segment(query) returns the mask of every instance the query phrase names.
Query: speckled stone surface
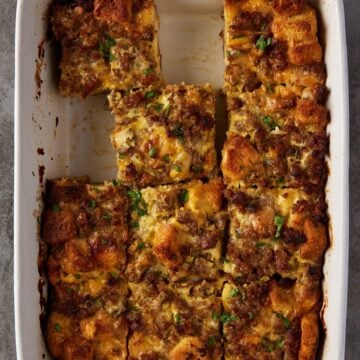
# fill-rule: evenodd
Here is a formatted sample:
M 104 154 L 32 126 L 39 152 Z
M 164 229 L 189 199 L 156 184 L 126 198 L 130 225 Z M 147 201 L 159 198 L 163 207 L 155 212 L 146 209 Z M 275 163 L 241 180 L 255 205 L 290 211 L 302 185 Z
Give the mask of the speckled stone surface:
M 13 133 L 14 39 L 16 0 L 1 0 L 0 23 L 0 360 L 9 360 L 16 359 L 14 331 L 13 293 L 13 161 Z M 344 0 L 345 6 L 348 50 L 349 60 L 350 96 L 351 140 L 350 187 L 350 261 L 346 352 L 346 359 L 353 360 L 360 360 L 360 220 L 360 32 L 359 28 L 360 10 L 359 0 Z

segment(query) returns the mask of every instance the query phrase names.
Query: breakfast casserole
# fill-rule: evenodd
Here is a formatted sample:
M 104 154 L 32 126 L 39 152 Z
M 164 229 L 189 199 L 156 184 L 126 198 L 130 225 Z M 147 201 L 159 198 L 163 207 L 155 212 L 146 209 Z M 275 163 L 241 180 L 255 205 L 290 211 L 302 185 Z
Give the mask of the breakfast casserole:
M 142 359 L 172 359 L 176 360 L 191 359 L 206 359 L 211 360 L 220 359 L 222 355 L 222 347 L 220 327 L 220 322 L 218 316 L 221 312 L 221 296 L 204 282 L 192 285 L 187 284 L 182 286 L 167 282 L 165 278 L 149 276 L 140 283 L 130 283 L 131 295 L 129 301 L 129 311 L 127 315 L 130 329 L 128 345 L 129 351 L 129 359 L 133 360 Z
M 328 112 L 323 103 L 323 99 L 310 92 L 304 92 L 300 97 L 290 88 L 285 85 L 274 85 L 271 90 L 263 86 L 251 92 L 245 92 L 240 94 L 229 93 L 227 99 L 229 122 L 227 137 L 223 148 L 222 169 L 225 181 L 228 185 L 235 186 L 239 184 L 246 187 L 255 185 L 264 186 L 310 187 L 316 185 L 320 190 L 327 182 L 327 167 L 325 159 L 328 154 L 328 137 L 325 130 L 329 120 Z
M 326 78 L 322 49 L 318 41 L 317 34 L 318 27 L 315 10 L 307 5 L 307 0 L 247 0 L 241 1 L 225 0 L 225 26 L 224 39 L 226 68 L 225 73 L 225 88 L 227 92 L 237 92 L 252 91 L 262 85 L 267 86 L 284 84 L 302 89 L 309 87 L 324 88 Z
M 222 179 L 218 178 L 206 183 L 196 180 L 179 185 L 167 185 L 154 188 L 146 188 L 139 191 L 133 189 L 128 192 L 131 198 L 130 203 L 132 238 L 131 244 L 128 250 L 128 262 L 126 272 L 128 279 L 133 282 L 139 282 L 151 273 L 159 274 L 173 282 L 180 281 L 184 282 L 199 281 L 204 279 L 215 281 L 219 279 L 222 253 L 222 246 L 225 233 L 226 214 L 223 208 L 223 200 L 222 196 L 223 184 Z
M 211 177 L 216 174 L 215 125 L 215 96 L 214 91 L 210 85 L 192 85 L 178 84 L 156 89 L 145 89 L 124 93 L 116 91 L 109 95 L 109 102 L 112 112 L 115 116 L 115 128 L 111 135 L 111 141 L 117 154 L 118 179 L 127 185 L 141 187 L 174 183 L 193 178 Z
M 59 90 L 63 96 L 75 96 L 83 98 L 89 95 L 109 91 L 113 89 L 127 90 L 152 86 L 159 86 L 162 82 L 158 41 L 158 27 L 159 23 L 153 0 L 119 0 L 115 1 L 99 0 L 73 0 L 67 1 L 55 0 L 51 6 L 50 19 L 55 38 L 61 45 L 61 53 Z
M 63 95 L 85 97 L 90 94 L 109 91 L 108 104 L 116 122 L 109 138 L 116 153 L 117 179 L 99 184 L 91 184 L 88 178 L 63 178 L 47 182 L 42 220 L 42 241 L 49 291 L 44 331 L 50 353 L 58 360 L 168 360 L 279 360 L 316 360 L 322 335 L 321 313 L 324 298 L 321 289 L 323 258 L 329 243 L 327 207 L 325 193 L 328 171 L 326 160 L 329 152 L 326 75 L 322 50 L 317 37 L 318 26 L 315 10 L 304 0 L 224 0 L 224 19 L 225 93 L 228 121 L 228 127 L 222 153 L 220 177 L 217 165 L 215 142 L 215 93 L 211 85 L 162 84 L 158 43 L 158 20 L 153 0 L 73 0 L 67 1 L 55 0 L 51 6 L 50 17 L 54 35 L 61 44 L 60 90 Z
M 126 263 L 126 246 L 129 240 L 127 221 L 128 198 L 124 188 L 106 182 L 102 184 L 89 184 L 89 178 L 66 178 L 48 181 L 42 223 L 42 237 L 48 248 L 48 255 L 46 266 L 49 285 L 49 295 L 45 332 L 50 353 L 57 359 L 127 359 L 126 339 L 128 331 L 128 326 L 125 315 L 127 299 L 129 291 L 127 283 L 123 275 Z

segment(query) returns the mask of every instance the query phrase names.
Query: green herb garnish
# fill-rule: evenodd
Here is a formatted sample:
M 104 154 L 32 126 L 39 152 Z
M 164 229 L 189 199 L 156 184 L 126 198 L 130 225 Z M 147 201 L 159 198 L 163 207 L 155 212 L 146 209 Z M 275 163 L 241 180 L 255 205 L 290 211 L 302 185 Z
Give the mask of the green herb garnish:
M 257 39 L 256 43 L 256 47 L 261 50 L 264 51 L 267 47 L 271 45 L 272 41 L 272 39 L 271 37 L 267 38 L 263 35 L 262 35 Z
M 281 319 L 285 327 L 288 329 L 290 328 L 290 323 L 289 319 L 284 316 L 283 314 L 278 312 L 274 312 L 274 314 L 275 314 L 277 318 Z
M 276 215 L 274 219 L 274 222 L 277 227 L 275 235 L 275 239 L 279 239 L 280 238 L 282 229 L 285 222 L 285 217 L 284 217 L 280 215 Z
M 153 68 L 149 68 L 145 70 L 144 69 L 143 74 L 147 76 L 153 73 L 154 73 L 155 69 Z
M 58 323 L 57 322 L 54 326 L 55 331 L 59 333 L 60 332 L 62 331 L 62 326 Z
M 143 242 L 139 243 L 139 245 L 137 246 L 137 250 L 141 250 L 145 248 L 146 246 L 147 245 Z
M 220 314 L 214 311 L 212 313 L 212 319 L 215 321 L 219 320 L 220 316 Z
M 158 112 L 161 112 L 163 108 L 164 105 L 160 103 L 155 104 L 153 105 L 154 109 Z
M 189 191 L 186 189 L 181 189 L 178 196 L 178 199 L 181 204 L 185 204 L 189 199 Z
M 237 320 L 237 316 L 234 315 L 226 312 L 225 312 L 223 313 L 222 313 L 220 317 L 220 321 L 224 324 L 226 324 L 233 321 Z
M 176 137 L 179 141 L 183 143 L 184 142 L 185 134 L 183 129 L 180 124 L 177 124 L 175 128 L 171 131 L 171 136 Z
M 155 157 L 156 153 L 157 153 L 157 149 L 155 147 L 151 147 L 151 149 L 149 151 L 149 155 L 151 158 Z
M 127 193 L 130 199 L 131 199 L 132 205 L 131 210 L 135 212 L 140 216 L 148 215 L 147 214 L 147 206 L 145 202 L 142 197 L 141 192 L 138 190 L 129 190 Z
M 164 109 L 163 113 L 165 117 L 168 117 L 171 109 L 171 107 L 169 103 Z
M 117 272 L 113 271 L 111 272 L 110 273 L 111 277 L 114 277 L 112 278 L 117 279 L 119 275 L 118 274 Z
M 180 314 L 175 314 L 174 317 L 174 321 L 175 325 L 180 325 L 181 321 L 181 317 Z
M 93 209 L 96 207 L 96 201 L 94 200 L 90 200 L 87 205 L 87 208 L 92 210 Z
M 181 172 L 182 169 L 181 168 L 179 165 L 176 164 L 173 166 L 174 168 L 177 172 Z
M 111 48 L 116 45 L 116 41 L 107 33 L 105 33 L 105 39 L 99 42 L 99 50 L 104 59 L 109 62 L 115 60 L 115 56 L 111 53 Z
M 263 117 L 263 123 L 267 125 L 271 130 L 275 130 L 275 129 L 280 126 L 275 122 L 273 120 L 271 117 L 272 116 L 267 116 Z
M 151 99 L 157 96 L 157 92 L 155 91 L 147 91 L 149 92 L 145 92 L 145 96 L 147 99 Z
M 240 293 L 239 289 L 238 288 L 235 288 L 231 289 L 230 293 L 230 297 L 238 297 Z
M 163 158 L 163 161 L 167 163 L 171 162 L 170 161 L 170 156 L 169 155 L 165 155 Z
M 272 243 L 271 242 L 267 242 L 259 241 L 261 242 L 257 242 L 256 245 L 257 248 L 270 247 L 272 246 Z

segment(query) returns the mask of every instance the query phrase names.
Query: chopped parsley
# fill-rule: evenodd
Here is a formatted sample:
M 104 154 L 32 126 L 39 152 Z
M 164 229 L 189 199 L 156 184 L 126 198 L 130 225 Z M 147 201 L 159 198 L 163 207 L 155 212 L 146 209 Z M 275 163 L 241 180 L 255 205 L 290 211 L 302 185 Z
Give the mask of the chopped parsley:
M 289 319 L 284 316 L 283 314 L 278 312 L 274 312 L 274 314 L 275 314 L 277 318 L 281 319 L 285 327 L 288 329 L 290 328 L 290 323 Z
M 52 211 L 55 212 L 59 212 L 60 210 L 60 208 L 58 204 L 56 203 L 55 202 L 52 206 Z
M 266 349 L 267 352 L 271 352 L 277 349 L 282 349 L 284 345 L 284 339 L 282 339 L 275 341 L 270 341 L 269 339 L 263 338 L 262 342 L 262 346 Z
M 215 311 L 213 311 L 212 314 L 212 319 L 215 321 L 219 320 L 220 316 L 220 314 Z
M 111 277 L 114 277 L 112 278 L 117 279 L 119 275 L 118 274 L 117 272 L 113 271 L 111 272 L 110 273 Z
M 182 169 L 181 168 L 179 165 L 176 164 L 173 166 L 174 168 L 177 172 L 181 172 Z
M 186 189 L 181 189 L 178 196 L 178 199 L 181 204 L 186 204 L 184 203 L 188 202 L 189 198 L 189 191 Z
M 234 315 L 226 312 L 225 312 L 221 314 L 220 319 L 220 320 L 224 325 L 233 321 L 237 320 L 237 316 Z
M 271 45 L 272 41 L 272 39 L 271 37 L 267 38 L 263 35 L 262 35 L 257 39 L 256 44 L 256 46 L 259 50 L 264 51 L 267 47 Z
M 60 332 L 62 331 L 62 326 L 58 323 L 57 322 L 54 326 L 55 331 L 59 333 Z
M 137 246 L 137 250 L 141 250 L 145 248 L 146 246 L 147 245 L 143 242 L 139 243 L 139 245 Z
M 170 113 L 171 109 L 171 105 L 169 103 L 164 109 L 163 113 L 165 117 L 168 117 Z
M 151 158 L 155 157 L 155 156 L 157 153 L 157 149 L 155 147 L 151 147 L 151 149 L 149 151 L 149 155 Z
M 163 161 L 167 163 L 171 162 L 170 161 L 170 156 L 169 155 L 165 155 L 163 158 Z
M 231 289 L 230 293 L 230 297 L 235 298 L 233 297 L 238 297 L 240 294 L 240 292 L 238 288 L 235 288 Z
M 124 153 L 120 153 L 119 151 L 118 156 L 119 159 L 124 159 L 125 155 Z
M 121 185 L 121 181 L 116 179 L 113 179 L 112 182 L 113 186 L 116 186 Z
M 96 207 L 96 201 L 92 199 L 92 200 L 89 201 L 87 205 L 87 208 L 92 210 L 93 209 Z
M 101 54 L 106 61 L 110 62 L 115 60 L 115 56 L 111 53 L 111 48 L 116 45 L 116 41 L 107 33 L 105 33 L 104 37 L 106 38 L 105 39 L 99 42 L 99 50 Z
M 273 120 L 271 116 L 267 116 L 263 117 L 263 123 L 268 126 L 271 130 L 275 130 L 275 129 L 280 126 L 274 121 Z
M 220 263 L 221 262 L 225 264 L 226 263 L 230 263 L 230 260 L 229 259 L 225 257 L 221 257 L 220 259 Z
M 154 73 L 155 69 L 151 67 L 152 68 L 148 68 L 145 70 L 143 72 L 144 75 L 147 76 L 153 73 Z
M 256 245 L 257 248 L 270 247 L 272 246 L 272 243 L 270 242 L 259 241 L 261 242 L 257 242 Z
M 183 143 L 185 138 L 185 134 L 183 129 L 180 124 L 177 124 L 175 128 L 170 132 L 171 136 L 176 137 L 179 141 Z
M 284 217 L 280 215 L 276 215 L 274 219 L 274 222 L 277 227 L 275 235 L 275 239 L 279 239 L 280 238 L 282 229 L 285 222 L 285 217 Z
M 158 112 L 161 112 L 163 108 L 164 105 L 160 103 L 155 104 L 153 105 L 154 109 Z
M 143 198 L 142 197 L 141 192 L 138 190 L 129 190 L 127 193 L 129 198 L 131 199 L 132 205 L 131 210 L 135 212 L 140 216 L 148 215 L 147 214 L 147 206 Z
M 145 92 L 145 96 L 147 99 L 151 99 L 157 96 L 157 92 L 155 91 L 147 91 L 149 92 Z
M 174 321 L 175 325 L 180 325 L 181 323 L 181 318 L 180 314 L 175 314 L 174 317 Z

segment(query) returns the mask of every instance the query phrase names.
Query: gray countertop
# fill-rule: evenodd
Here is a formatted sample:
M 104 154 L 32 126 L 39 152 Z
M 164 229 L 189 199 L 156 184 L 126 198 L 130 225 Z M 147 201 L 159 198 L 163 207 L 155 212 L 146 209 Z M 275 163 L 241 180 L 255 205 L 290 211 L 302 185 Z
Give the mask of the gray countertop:
M 15 350 L 13 300 L 13 160 L 13 121 L 14 85 L 14 39 L 16 0 L 1 0 L 0 25 L 0 162 L 0 185 L 0 301 L 0 360 L 9 360 L 16 359 Z M 350 174 L 350 261 L 347 327 L 346 359 L 360 360 L 360 266 L 358 267 L 360 259 L 360 159 L 360 29 L 359 25 L 360 17 L 360 5 L 358 0 L 344 0 L 345 5 L 349 66 L 350 92 L 350 123 L 351 151 Z

